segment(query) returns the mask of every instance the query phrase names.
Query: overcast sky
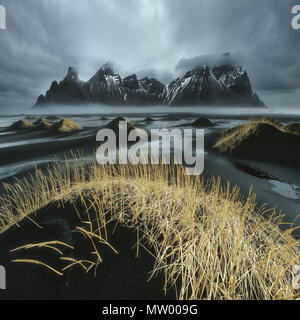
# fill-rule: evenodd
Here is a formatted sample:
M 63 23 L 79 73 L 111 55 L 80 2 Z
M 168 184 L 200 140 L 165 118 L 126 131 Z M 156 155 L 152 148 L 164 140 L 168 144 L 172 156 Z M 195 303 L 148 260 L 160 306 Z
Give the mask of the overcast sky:
M 115 71 L 124 76 L 130 73 L 136 73 L 140 76 L 148 74 L 166 83 L 198 62 L 214 61 L 225 52 L 230 52 L 233 60 L 245 67 L 253 84 L 253 89 L 258 92 L 262 100 L 269 105 L 298 105 L 300 100 L 300 30 L 296 31 L 291 28 L 291 8 L 300 1 L 285 0 L 123 0 L 0 0 L 0 4 L 6 6 L 7 16 L 7 30 L 0 30 L 0 108 L 4 109 L 14 106 L 32 106 L 40 93 L 45 93 L 53 80 L 61 80 L 65 75 L 70 64 L 78 68 L 81 80 L 88 80 L 107 60 L 115 64 Z

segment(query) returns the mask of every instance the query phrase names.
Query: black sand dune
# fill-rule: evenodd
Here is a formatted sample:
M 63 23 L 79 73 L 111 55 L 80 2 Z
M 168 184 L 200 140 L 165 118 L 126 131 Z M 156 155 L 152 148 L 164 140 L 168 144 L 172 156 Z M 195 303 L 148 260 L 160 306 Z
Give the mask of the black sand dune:
M 41 130 L 45 130 L 49 128 L 54 124 L 47 119 L 42 117 L 40 118 L 33 123 L 36 129 Z
M 67 118 L 63 118 L 58 121 L 54 123 L 52 122 L 47 118 L 42 117 L 40 118 L 34 122 L 32 122 L 26 119 L 26 118 L 22 120 L 17 121 L 11 125 L 8 129 L 9 131 L 14 130 L 14 131 L 25 130 L 29 131 L 32 130 L 47 130 L 48 133 L 62 134 L 76 132 L 82 130 L 81 126 L 76 123 L 73 121 Z
M 143 121 L 144 123 L 149 124 L 150 124 L 155 121 L 152 117 L 146 117 Z
M 117 135 L 118 137 L 120 134 L 120 129 L 122 128 L 126 128 L 124 127 L 126 126 L 122 127 L 122 122 L 126 122 L 127 127 L 127 131 L 128 135 L 132 130 L 137 130 L 142 134 L 147 134 L 145 130 L 141 129 L 128 119 L 123 117 L 118 117 L 108 123 L 105 127 L 110 129 L 114 131 Z
M 49 132 L 54 133 L 60 133 L 64 134 L 65 133 L 69 133 L 76 132 L 82 130 L 82 127 L 76 123 L 71 120 L 67 118 L 64 118 L 62 119 L 56 123 L 55 123 L 49 127 Z
M 28 120 L 24 119 L 22 120 L 20 120 L 12 124 L 8 129 L 9 130 L 20 130 L 32 128 L 34 127 L 34 124 Z
M 177 126 L 179 127 L 183 127 L 190 126 L 194 127 L 199 128 L 211 127 L 215 125 L 215 124 L 208 119 L 206 118 L 200 117 L 202 118 L 199 118 L 193 122 L 191 123 L 187 123 Z
M 244 139 L 238 144 L 230 154 L 232 156 L 247 159 L 273 163 L 300 168 L 300 163 L 299 159 L 300 155 L 300 137 L 297 135 L 282 131 L 272 125 L 265 123 L 258 124 L 255 132 Z
M 300 135 L 300 123 L 292 123 L 288 125 L 284 128 L 286 132 L 292 133 L 295 134 Z
M 128 130 L 136 129 L 137 127 L 133 122 L 126 118 L 121 116 L 119 117 L 118 117 L 109 122 L 106 126 L 106 128 L 109 128 L 115 131 L 118 131 L 119 129 L 119 123 L 122 122 L 126 122 Z
M 60 246 L 64 256 L 79 259 L 93 259 L 90 253 L 93 249 L 91 242 L 78 232 L 73 232 L 76 226 L 87 227 L 79 219 L 73 205 L 67 202 L 62 209 L 57 203 L 50 204 L 32 217 L 43 229 L 39 228 L 27 219 L 22 220 L 19 228 L 13 227 L 0 236 L 0 265 L 6 266 L 7 274 L 7 291 L 0 291 L 0 299 L 102 299 L 176 299 L 173 289 L 165 296 L 163 290 L 164 280 L 162 274 L 148 281 L 149 276 L 154 267 L 154 258 L 145 250 L 141 246 L 138 260 L 136 256 L 136 246 L 137 238 L 136 233 L 126 227 L 116 226 L 115 222 L 108 224 L 108 232 L 109 242 L 119 253 L 114 253 L 107 245 L 96 244 L 104 262 L 97 267 L 96 278 L 92 269 L 88 274 L 78 265 L 64 271 L 64 275 L 60 276 L 43 266 L 24 263 L 13 263 L 12 260 L 19 259 L 35 259 L 43 262 L 58 270 L 69 264 L 59 259 L 59 254 L 47 248 L 38 248 L 9 252 L 9 251 L 25 244 L 57 240 L 62 241 L 74 247 L 74 250 Z M 75 203 L 80 212 L 84 212 L 85 208 L 80 208 L 80 203 Z
M 203 118 L 199 118 L 193 122 L 192 125 L 192 126 L 199 127 L 203 127 L 203 126 L 207 127 L 214 126 L 214 123 L 209 120 L 210 119 Z

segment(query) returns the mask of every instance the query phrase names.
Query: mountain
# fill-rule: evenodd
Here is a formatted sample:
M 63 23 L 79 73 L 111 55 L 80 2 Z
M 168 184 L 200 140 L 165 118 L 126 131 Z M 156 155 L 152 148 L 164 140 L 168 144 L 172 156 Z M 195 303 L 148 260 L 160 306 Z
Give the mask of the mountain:
M 241 67 L 228 64 L 215 66 L 211 68 L 207 66 L 199 66 L 192 70 L 187 72 L 183 77 L 175 79 L 170 84 L 165 85 L 153 78 L 145 78 L 138 80 L 135 74 L 130 75 L 124 78 L 114 72 L 110 65 L 106 62 L 88 81 L 84 82 L 79 79 L 78 74 L 74 68 L 70 67 L 66 76 L 60 83 L 54 80 L 46 94 L 39 97 L 35 106 L 39 106 L 54 104 L 70 104 L 97 103 L 113 105 L 152 105 L 163 104 L 173 106 L 223 105 L 252 105 L 261 106 L 263 105 L 256 93 L 253 92 L 250 81 L 246 71 Z
M 86 97 L 84 93 L 83 88 L 84 82 L 80 80 L 77 73 L 74 68 L 70 67 L 66 76 L 59 84 L 57 81 L 53 81 L 50 87 L 45 96 L 41 95 L 39 97 L 36 105 L 52 104 L 69 103 L 82 103 L 86 102 Z
M 166 104 L 175 106 L 194 105 L 263 105 L 256 93 L 253 93 L 250 81 L 246 71 L 241 67 L 237 67 L 230 65 L 219 65 L 221 66 L 216 66 L 211 69 L 207 66 L 198 67 L 191 71 L 188 71 L 184 76 L 173 81 L 167 86 L 165 101 Z
M 109 64 L 105 64 L 94 76 L 83 85 L 83 90 L 87 102 L 94 103 L 101 103 L 119 105 L 126 104 L 130 105 L 141 104 L 158 104 L 162 103 L 162 98 L 165 88 L 165 86 L 157 80 L 145 78 L 138 80 L 135 74 L 126 77 L 122 79 L 119 75 L 114 73 L 114 72 Z

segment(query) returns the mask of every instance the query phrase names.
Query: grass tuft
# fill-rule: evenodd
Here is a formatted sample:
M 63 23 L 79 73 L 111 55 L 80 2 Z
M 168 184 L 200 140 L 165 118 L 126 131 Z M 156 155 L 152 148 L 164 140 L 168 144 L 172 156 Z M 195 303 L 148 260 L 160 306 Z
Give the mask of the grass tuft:
M 258 135 L 261 130 L 266 130 L 266 125 L 271 126 L 268 128 L 274 128 L 284 133 L 288 133 L 296 135 L 299 135 L 299 129 L 296 123 L 291 126 L 284 126 L 280 124 L 277 120 L 270 118 L 263 118 L 261 119 L 251 119 L 246 123 L 224 131 L 221 134 L 218 140 L 214 146 L 214 148 L 218 149 L 220 152 L 233 153 L 238 146 L 244 141 L 248 139 L 252 136 Z
M 31 178 L 19 180 L 10 185 L 5 185 L 6 194 L 0 197 L 0 234 L 26 217 L 34 215 L 42 208 L 51 203 L 66 203 L 79 201 L 85 209 L 74 208 L 84 227 L 76 228 L 91 244 L 94 250 L 89 260 L 78 260 L 64 256 L 59 258 L 69 263 L 62 271 L 46 266 L 61 276 L 63 271 L 75 265 L 80 265 L 85 272 L 98 265 L 106 257 L 101 256 L 98 247 L 99 242 L 110 247 L 116 253 L 116 249 L 110 246 L 107 225 L 113 221 L 137 231 L 137 257 L 140 245 L 149 249 L 155 257 L 155 264 L 152 271 L 151 278 L 158 272 L 164 274 L 165 283 L 161 285 L 167 290 L 171 287 L 177 287 L 178 299 L 294 299 L 300 296 L 292 287 L 292 267 L 299 263 L 300 253 L 299 242 L 292 237 L 292 227 L 284 232 L 280 228 L 283 219 L 274 211 L 268 212 L 263 208 L 257 208 L 255 194 L 250 191 L 247 197 L 243 198 L 237 187 L 231 187 L 229 183 L 222 185 L 218 177 L 205 182 L 199 177 L 192 177 L 184 175 L 184 167 L 156 165 L 120 166 L 100 165 L 91 160 L 85 167 L 75 161 L 67 162 L 63 165 L 58 162 L 44 171 L 37 168 Z M 44 264 L 35 260 L 23 260 L 14 261 L 16 262 Z M 54 242 L 45 244 L 52 246 L 59 243 Z

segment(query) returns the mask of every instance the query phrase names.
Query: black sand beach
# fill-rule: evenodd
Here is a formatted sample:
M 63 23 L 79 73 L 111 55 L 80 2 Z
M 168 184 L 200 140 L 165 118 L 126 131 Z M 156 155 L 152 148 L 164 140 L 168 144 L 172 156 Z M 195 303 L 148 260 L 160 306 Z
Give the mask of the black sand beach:
M 82 278 L 83 271 L 76 267 L 69 272 L 63 279 L 38 266 L 11 263 L 16 254 L 8 251 L 24 244 L 51 240 L 54 236 L 59 240 L 75 244 L 79 251 L 75 253 L 82 256 L 87 249 L 78 239 L 79 235 L 73 232 L 75 215 L 71 204 L 66 204 L 65 208 L 60 208 L 54 203 L 36 213 L 35 221 L 45 228 L 41 230 L 29 220 L 23 220 L 19 228 L 15 226 L 0 236 L 0 265 L 4 265 L 9 271 L 7 275 L 10 286 L 6 292 L 0 292 L 0 298 L 19 299 L 175 299 L 175 292 L 169 291 L 166 297 L 163 293 L 161 275 L 148 282 L 147 280 L 154 263 L 153 257 L 143 249 L 139 260 L 135 258 L 136 233 L 122 227 L 110 225 L 109 232 L 113 246 L 120 249 L 121 254 L 117 257 L 104 247 L 105 262 L 100 266 L 96 281 L 92 272 Z M 256 195 L 258 207 L 266 203 L 266 208 L 275 208 L 285 214 L 285 221 L 299 226 L 300 182 L 300 173 L 297 160 L 300 154 L 299 136 L 288 135 L 289 145 L 271 132 L 260 146 L 261 141 L 254 141 L 249 149 L 249 153 L 241 152 L 235 155 L 221 153 L 213 147 L 222 132 L 244 123 L 256 113 L 257 117 L 264 117 L 264 109 L 259 113 L 255 108 L 250 115 L 243 115 L 236 112 L 231 115 L 225 112 L 216 114 L 175 112 L 171 114 L 153 113 L 148 115 L 144 113 L 135 113 L 121 114 L 139 127 L 149 132 L 153 128 L 161 129 L 188 128 L 203 128 L 205 132 L 205 165 L 203 175 L 205 179 L 220 176 L 224 185 L 229 181 L 232 186 L 237 185 L 246 197 L 251 187 Z M 62 163 L 75 152 L 84 164 L 87 157 L 94 157 L 97 144 L 95 139 L 97 131 L 105 126 L 119 115 L 114 113 L 97 114 L 71 114 L 57 115 L 38 114 L 27 117 L 33 122 L 43 116 L 54 122 L 66 117 L 81 127 L 79 131 L 62 133 L 41 129 L 28 128 L 13 130 L 8 128 L 15 122 L 24 119 L 25 115 L 11 117 L 7 116 L 0 117 L 0 175 L 1 181 L 0 192 L 5 193 L 3 183 L 12 183 L 17 179 L 29 177 L 36 165 L 43 170 L 48 164 L 58 160 Z M 35 257 L 39 258 L 56 267 L 55 257 L 45 249 L 34 249 Z M 300 119 L 291 114 L 282 114 L 278 112 L 273 118 L 286 125 L 300 121 Z M 265 157 L 259 157 L 266 149 L 268 145 L 268 149 Z M 299 232 L 295 231 L 294 236 L 300 236 Z
M 298 162 L 300 151 L 298 145 L 299 138 L 291 135 L 285 140 L 290 140 L 289 145 L 284 140 L 281 144 L 279 137 L 275 137 L 272 132 L 266 137 L 264 143 L 253 141 L 252 146 L 246 146 L 247 154 L 227 155 L 219 152 L 213 148 L 221 132 L 244 123 L 250 118 L 270 116 L 285 125 L 300 122 L 299 118 L 292 112 L 281 112 L 281 110 L 270 110 L 263 108 L 259 110 L 255 108 L 243 111 L 239 109 L 231 110 L 219 108 L 217 112 L 209 114 L 209 108 L 204 108 L 201 113 L 188 113 L 183 111 L 187 108 L 182 108 L 169 114 L 153 113 L 149 114 L 154 121 L 145 121 L 147 114 L 134 112 L 122 114 L 134 123 L 139 128 L 144 129 L 148 132 L 152 129 L 171 129 L 178 128 L 182 130 L 186 128 L 205 129 L 205 168 L 203 174 L 205 178 L 220 175 L 225 183 L 228 179 L 232 185 L 237 185 L 247 194 L 249 187 L 253 184 L 253 190 L 256 194 L 259 204 L 267 203 L 270 207 L 276 207 L 287 215 L 288 221 L 293 222 L 299 212 L 300 182 L 300 174 L 298 168 Z M 96 136 L 97 131 L 104 127 L 112 120 L 118 117 L 120 113 L 78 114 L 61 114 L 50 115 L 36 114 L 31 115 L 33 123 L 42 116 L 58 119 L 66 117 L 83 127 L 81 131 L 61 134 L 40 130 L 27 129 L 15 131 L 7 131 L 8 126 L 18 119 L 24 119 L 27 115 L 14 116 L 11 121 L 9 116 L 1 117 L 2 128 L 0 128 L 0 148 L 1 152 L 0 165 L 0 177 L 3 182 L 13 181 L 14 177 L 21 178 L 33 169 L 35 164 L 44 166 L 56 159 L 64 160 L 66 156 L 70 158 L 72 150 L 83 155 L 83 161 L 86 156 L 94 156 L 97 147 Z M 195 127 L 194 123 L 198 118 L 208 119 L 212 125 L 205 124 Z M 263 172 L 272 178 L 267 179 L 253 171 Z M 241 168 L 247 166 L 253 170 L 246 170 Z M 258 155 L 266 154 L 265 159 Z M 267 145 L 269 150 L 265 151 Z M 212 112 L 216 111 L 212 107 Z

